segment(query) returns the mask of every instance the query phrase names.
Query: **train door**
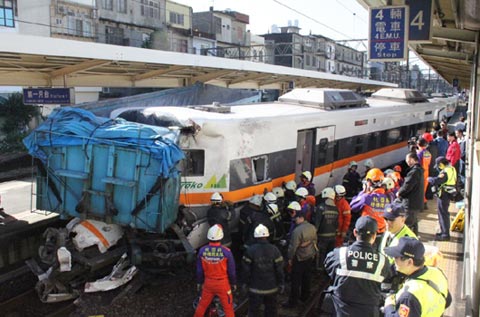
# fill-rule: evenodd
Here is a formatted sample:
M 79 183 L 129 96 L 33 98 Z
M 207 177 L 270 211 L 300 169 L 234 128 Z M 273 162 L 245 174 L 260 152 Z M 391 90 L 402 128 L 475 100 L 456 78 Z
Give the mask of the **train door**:
M 333 163 L 335 134 L 335 126 L 326 126 L 317 128 L 298 131 L 297 136 L 296 162 L 295 169 L 296 181 L 301 173 L 306 170 L 311 171 L 313 175 L 315 168 Z

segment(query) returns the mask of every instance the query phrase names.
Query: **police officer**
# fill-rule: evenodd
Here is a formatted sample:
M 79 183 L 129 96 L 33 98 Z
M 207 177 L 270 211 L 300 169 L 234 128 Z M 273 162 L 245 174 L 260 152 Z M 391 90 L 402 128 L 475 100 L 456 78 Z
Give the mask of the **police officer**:
M 283 258 L 278 248 L 268 242 L 269 232 L 268 228 L 261 224 L 254 229 L 254 235 L 256 242 L 245 253 L 243 257 L 242 262 L 245 284 L 248 289 L 249 295 L 249 309 L 248 316 L 253 317 L 260 316 L 260 305 L 265 304 L 264 316 L 277 316 L 277 294 L 283 292 L 284 288 L 284 279 Z
M 329 253 L 325 261 L 325 267 L 328 274 L 333 283 L 326 292 L 326 295 L 322 309 L 324 312 L 328 312 L 338 317 L 349 316 L 365 316 L 374 317 L 379 316 L 381 296 L 381 284 L 384 279 L 389 276 L 389 266 L 385 256 L 373 248 L 373 243 L 376 237 L 376 233 L 378 228 L 377 223 L 374 219 L 368 216 L 363 216 L 358 219 L 355 225 L 354 234 L 356 241 L 352 245 L 338 248 Z M 333 307 L 330 306 L 333 300 Z
M 197 289 L 202 291 L 200 300 L 194 315 L 194 317 L 203 317 L 206 310 L 215 296 L 219 298 L 220 302 L 227 317 L 234 317 L 232 289 L 236 291 L 236 281 L 235 264 L 233 256 L 229 248 L 222 246 L 220 242 L 223 238 L 224 234 L 221 226 L 217 224 L 209 228 L 207 235 L 209 244 L 201 248 L 198 253 L 196 268 L 197 285 Z
M 383 216 L 386 221 L 387 225 L 387 231 L 382 240 L 380 251 L 381 249 L 382 253 L 386 247 L 390 247 L 398 245 L 399 239 L 403 237 L 411 237 L 417 239 L 417 237 L 413 231 L 409 227 L 405 225 L 406 217 L 406 212 L 404 206 L 397 202 L 385 205 L 385 210 Z M 389 258 L 390 263 L 393 264 L 393 258 Z
M 222 205 L 223 199 L 222 195 L 218 192 L 214 192 L 211 197 L 211 206 L 207 212 L 207 220 L 210 227 L 216 224 L 218 224 L 222 226 L 224 237 L 221 242 L 224 246 L 230 247 L 232 241 L 230 233 L 229 222 L 231 218 L 231 213 L 225 205 Z
M 457 174 L 455 169 L 445 157 L 438 157 L 436 160 L 436 166 L 440 171 L 437 177 L 429 177 L 428 181 L 437 188 L 437 206 L 438 218 L 440 226 L 440 232 L 436 234 L 435 240 L 439 241 L 448 241 L 450 238 L 449 229 L 450 231 L 450 219 L 448 209 L 452 195 L 456 194 L 456 188 Z
M 385 253 L 389 256 L 394 258 L 396 270 L 407 276 L 402 288 L 397 293 L 387 297 L 384 308 L 385 316 L 388 317 L 400 316 L 417 317 L 425 316 L 432 317 L 440 317 L 451 302 L 451 296 L 448 290 L 448 284 L 447 279 L 443 272 L 438 268 L 434 267 L 428 267 L 424 265 L 424 257 L 425 249 L 423 245 L 419 240 L 409 237 L 402 237 L 397 246 L 386 248 Z
M 283 306 L 287 308 L 295 308 L 298 304 L 298 300 L 306 301 L 310 297 L 311 271 L 313 264 L 313 260 L 316 254 L 317 233 L 315 228 L 313 225 L 306 221 L 304 213 L 301 210 L 294 214 L 295 225 L 296 225 L 292 233 L 287 253 L 288 265 L 291 266 L 291 290 L 289 300 Z

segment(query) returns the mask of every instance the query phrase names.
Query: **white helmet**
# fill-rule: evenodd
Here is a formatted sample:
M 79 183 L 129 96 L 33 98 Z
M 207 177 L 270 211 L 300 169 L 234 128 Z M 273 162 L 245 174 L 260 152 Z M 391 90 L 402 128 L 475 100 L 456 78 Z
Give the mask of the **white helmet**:
M 394 172 L 394 170 L 392 169 L 386 169 L 384 172 L 384 174 L 385 176 Z
M 295 195 L 303 198 L 307 198 L 305 197 L 308 196 L 308 194 L 309 194 L 307 189 L 303 187 L 300 188 L 299 188 L 295 191 Z
M 364 166 L 367 168 L 373 168 L 374 166 L 373 160 L 372 159 L 368 159 L 364 162 Z
M 353 161 L 349 162 L 349 168 L 352 168 L 354 166 L 358 166 L 358 163 L 356 161 Z
M 324 198 L 335 199 L 335 193 L 334 189 L 330 187 L 325 187 L 327 188 L 324 188 L 321 194 L 321 197 Z
M 212 203 L 215 202 L 222 202 L 223 199 L 220 193 L 216 192 L 212 194 L 211 199 L 210 199 Z
M 263 197 L 264 200 L 268 203 L 276 203 L 277 199 L 277 196 L 271 192 L 267 192 L 269 193 L 266 193 Z
M 300 211 L 301 209 L 301 207 L 299 203 L 295 201 L 294 201 L 290 203 L 287 208 L 290 209 L 297 211 Z
M 279 208 L 278 210 L 278 205 L 273 203 L 271 203 L 267 205 L 267 210 L 269 214 L 273 215 L 278 214 Z
M 336 185 L 334 188 L 336 195 L 342 197 L 346 195 L 346 190 L 344 186 L 342 185 Z
M 295 191 L 297 186 L 297 184 L 292 180 L 293 181 L 289 181 L 285 184 L 285 188 L 288 190 Z
M 213 241 L 219 241 L 223 239 L 224 235 L 223 230 L 221 226 L 217 224 L 216 224 L 209 228 L 207 235 L 208 240 Z
M 250 203 L 256 206 L 261 207 L 262 203 L 262 198 L 263 200 L 262 196 L 258 195 L 256 195 L 252 196 L 249 200 L 249 204 Z
M 262 224 L 259 224 L 254 230 L 254 238 L 270 237 L 269 236 L 269 231 L 267 227 Z
M 312 177 L 312 176 L 311 172 L 307 171 L 303 171 L 305 172 L 302 172 L 301 176 L 303 176 L 309 181 L 311 181 Z
M 389 177 L 385 177 L 383 181 L 382 182 L 383 185 L 385 185 L 386 189 L 389 190 L 393 189 L 395 187 L 395 183 L 394 183 L 393 179 L 392 179 Z
M 280 187 L 274 187 L 272 190 L 273 194 L 278 198 L 283 198 L 284 196 L 284 190 Z

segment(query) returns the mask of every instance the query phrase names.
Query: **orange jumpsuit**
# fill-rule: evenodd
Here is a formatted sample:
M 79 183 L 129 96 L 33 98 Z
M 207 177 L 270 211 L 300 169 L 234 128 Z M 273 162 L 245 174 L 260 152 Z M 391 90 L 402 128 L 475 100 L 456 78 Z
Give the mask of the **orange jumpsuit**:
M 343 245 L 344 239 L 342 234 L 346 234 L 349 228 L 351 220 L 351 209 L 349 204 L 345 198 L 341 197 L 339 200 L 335 199 L 335 204 L 338 210 L 338 227 L 336 239 L 335 243 L 335 247 L 339 247 Z
M 427 190 L 430 164 L 431 164 L 431 158 L 432 160 L 431 153 L 425 148 L 420 148 L 420 149 L 417 153 L 419 159 L 419 163 L 422 167 L 424 170 L 424 193 L 426 194 Z M 427 200 L 424 194 L 424 201 L 426 204 Z

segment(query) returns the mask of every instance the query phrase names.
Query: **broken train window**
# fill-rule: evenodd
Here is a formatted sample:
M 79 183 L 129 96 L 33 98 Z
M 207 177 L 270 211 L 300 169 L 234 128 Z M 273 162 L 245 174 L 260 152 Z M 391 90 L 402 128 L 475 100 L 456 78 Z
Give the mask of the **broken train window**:
M 253 173 L 252 177 L 253 179 L 253 183 L 257 183 L 262 182 L 268 179 L 268 158 L 265 154 L 261 156 L 252 158 L 252 169 Z

